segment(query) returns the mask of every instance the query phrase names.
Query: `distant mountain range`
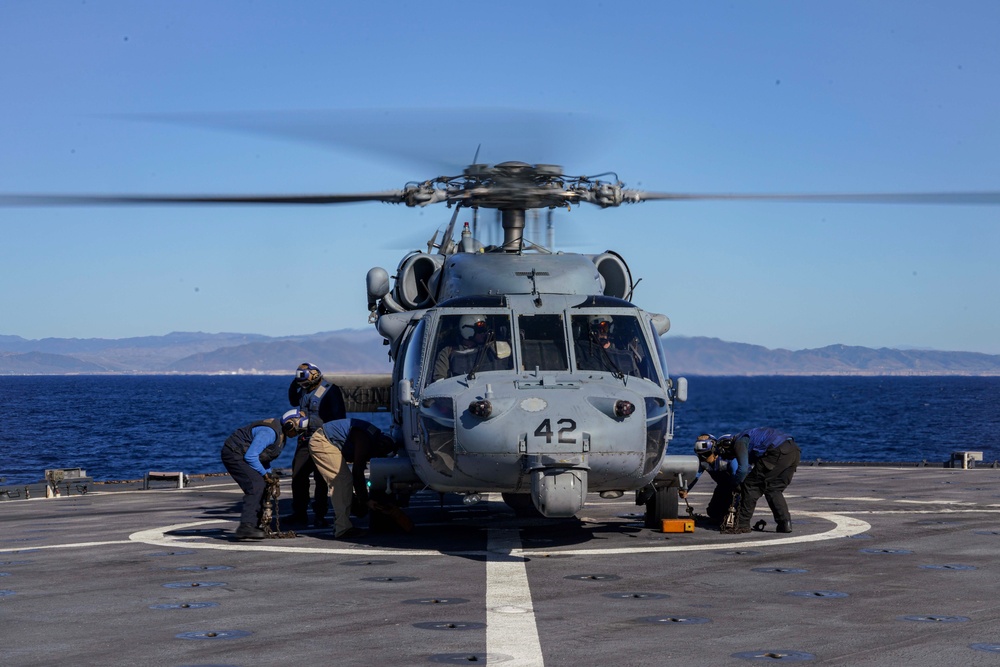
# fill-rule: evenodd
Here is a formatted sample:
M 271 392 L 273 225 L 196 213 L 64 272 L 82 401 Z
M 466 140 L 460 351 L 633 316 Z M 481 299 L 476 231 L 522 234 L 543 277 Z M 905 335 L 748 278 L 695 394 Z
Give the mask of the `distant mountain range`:
M 77 339 L 49 338 L 31 341 L 18 336 L 0 335 L 0 375 L 43 375 L 117 373 L 140 374 L 178 373 L 183 374 L 266 374 L 289 373 L 302 361 L 310 361 L 329 373 L 384 373 L 391 370 L 386 347 L 374 329 L 333 331 L 301 336 L 273 337 L 252 334 L 175 332 L 167 335 L 121 339 Z M 671 375 L 1000 375 L 1000 355 L 922 350 L 877 349 L 840 345 L 794 351 L 723 341 L 718 338 L 669 336 L 663 338 Z

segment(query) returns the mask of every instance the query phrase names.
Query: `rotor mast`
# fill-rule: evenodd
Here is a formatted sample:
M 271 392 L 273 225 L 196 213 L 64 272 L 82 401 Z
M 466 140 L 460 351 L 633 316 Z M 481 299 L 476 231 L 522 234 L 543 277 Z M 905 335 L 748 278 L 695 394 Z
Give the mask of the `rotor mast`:
M 504 234 L 504 241 L 502 247 L 505 252 L 517 252 L 522 249 L 526 217 L 524 209 L 501 209 L 501 223 Z

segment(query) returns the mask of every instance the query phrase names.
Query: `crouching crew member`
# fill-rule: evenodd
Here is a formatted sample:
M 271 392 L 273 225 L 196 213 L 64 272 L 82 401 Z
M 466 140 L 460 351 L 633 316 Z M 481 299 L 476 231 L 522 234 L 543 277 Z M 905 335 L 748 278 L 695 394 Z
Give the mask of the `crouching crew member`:
M 224 443 L 221 453 L 221 460 L 228 472 L 244 492 L 243 504 L 239 528 L 234 532 L 238 539 L 262 539 L 266 536 L 260 526 L 264 494 L 268 483 L 264 476 L 271 473 L 270 463 L 281 454 L 287 438 L 295 437 L 306 428 L 307 419 L 297 408 L 285 413 L 280 420 L 273 418 L 256 421 L 235 431 Z
M 696 441 L 694 450 L 699 459 L 699 470 L 694 479 L 690 481 L 687 490 L 680 490 L 679 495 L 682 499 L 687 497 L 688 493 L 695 485 L 703 473 L 707 472 L 715 483 L 715 487 L 705 513 L 711 521 L 717 524 L 721 524 L 732 503 L 733 495 L 739 488 L 735 480 L 737 465 L 736 459 L 721 458 L 716 438 L 709 434 L 701 434 Z M 721 439 L 732 438 L 728 434 Z
M 339 387 L 324 379 L 319 368 L 310 363 L 303 363 L 298 368 L 288 390 L 289 404 L 300 409 L 308 419 L 308 428 L 298 438 L 292 465 L 292 514 L 282 520 L 289 525 L 308 525 L 307 510 L 310 498 L 310 476 L 315 479 L 315 489 L 312 506 L 315 526 L 321 528 L 329 526 L 326 520 L 329 490 L 321 474 L 317 470 L 309 453 L 308 441 L 312 434 L 322 427 L 322 423 L 346 418 L 345 404 Z
M 361 533 L 350 521 L 352 493 L 357 495 L 360 507 L 366 510 L 368 505 L 368 494 L 365 470 L 370 459 L 389 455 L 398 448 L 395 442 L 374 425 L 364 420 L 349 418 L 326 423 L 311 436 L 308 447 L 317 468 L 330 488 L 334 514 L 334 534 L 336 538 L 352 537 Z M 353 464 L 353 469 L 349 469 L 348 464 Z
M 776 533 L 792 533 L 791 517 L 782 491 L 789 485 L 800 460 L 800 449 L 791 436 L 777 429 L 768 427 L 759 427 L 745 430 L 726 440 L 720 439 L 718 444 L 725 458 L 729 451 L 739 464 L 735 481 L 740 484 L 741 499 L 736 518 L 736 525 L 732 532 L 747 533 L 751 531 L 750 523 L 757 502 L 763 494 L 769 506 L 776 524 Z

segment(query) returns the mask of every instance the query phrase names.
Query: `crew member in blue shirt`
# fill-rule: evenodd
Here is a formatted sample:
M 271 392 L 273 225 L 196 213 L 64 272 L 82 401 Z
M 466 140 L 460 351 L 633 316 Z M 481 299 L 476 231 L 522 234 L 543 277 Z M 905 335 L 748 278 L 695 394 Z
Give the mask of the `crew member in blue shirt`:
M 678 492 L 682 499 L 686 498 L 690 490 L 694 487 L 701 475 L 705 472 L 712 478 L 716 485 L 706 510 L 707 515 L 712 522 L 721 524 L 733 500 L 733 495 L 738 489 L 738 485 L 735 481 L 738 463 L 734 457 L 728 459 L 721 457 L 716 438 L 709 434 L 701 434 L 696 440 L 694 450 L 699 459 L 699 470 L 695 477 L 690 481 L 686 490 L 682 489 Z M 732 438 L 728 434 L 721 439 Z
M 308 420 L 298 409 L 288 410 L 280 419 L 271 418 L 256 421 L 235 431 L 224 443 L 221 453 L 221 460 L 229 473 L 244 492 L 243 504 L 239 528 L 234 532 L 237 538 L 243 540 L 257 540 L 265 538 L 265 534 L 260 525 L 263 508 L 263 499 L 267 484 L 265 476 L 271 474 L 270 463 L 281 454 L 287 438 L 295 437 L 306 428 Z
M 723 457 L 729 456 L 738 462 L 733 481 L 739 485 L 741 497 L 733 533 L 749 533 L 751 529 L 750 523 L 758 500 L 763 494 L 769 506 L 776 524 L 776 533 L 792 533 L 791 518 L 783 492 L 790 482 L 800 460 L 800 449 L 792 436 L 775 428 L 767 427 L 758 427 L 745 430 L 729 438 L 719 440 L 718 445 Z
M 356 494 L 363 513 L 368 509 L 368 494 L 365 470 L 371 458 L 387 456 L 398 448 L 395 442 L 377 427 L 367 421 L 351 418 L 328 421 L 310 437 L 308 448 L 317 468 L 330 488 L 331 498 L 334 514 L 334 534 L 336 538 L 347 538 L 357 536 L 361 532 L 350 521 L 352 495 Z

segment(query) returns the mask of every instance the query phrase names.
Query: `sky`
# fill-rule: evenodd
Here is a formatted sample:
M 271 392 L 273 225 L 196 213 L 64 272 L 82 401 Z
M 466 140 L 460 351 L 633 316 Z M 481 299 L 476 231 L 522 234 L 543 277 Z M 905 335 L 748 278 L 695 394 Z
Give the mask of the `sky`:
M 10 1 L 0 4 L 0 193 L 284 194 L 369 192 L 396 189 L 478 160 L 557 163 L 573 176 L 613 172 L 630 188 L 689 193 L 824 193 L 997 191 L 1000 158 L 1000 2 L 984 1 L 700 2 L 309 2 Z M 633 302 L 671 318 L 671 335 L 707 336 L 777 348 L 804 349 L 836 344 L 1000 353 L 1000 206 L 721 202 L 648 202 L 614 210 L 586 206 L 556 213 L 556 248 L 593 254 L 612 248 L 624 257 L 638 283 Z M 406 251 L 421 247 L 452 211 L 367 203 L 338 206 L 0 207 L 0 336 L 121 338 L 191 331 L 294 335 L 368 326 L 364 275 L 375 265 L 393 272 Z M 283 126 L 319 138 L 308 142 L 272 132 Z M 539 128 L 525 131 L 518 118 L 538 120 Z

